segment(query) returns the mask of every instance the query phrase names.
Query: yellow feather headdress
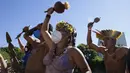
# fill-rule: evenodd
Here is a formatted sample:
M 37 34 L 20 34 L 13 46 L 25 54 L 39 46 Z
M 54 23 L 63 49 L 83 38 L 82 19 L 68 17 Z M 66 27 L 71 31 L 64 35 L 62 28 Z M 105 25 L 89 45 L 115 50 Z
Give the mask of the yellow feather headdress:
M 100 30 L 102 31 L 97 30 L 96 31 L 92 31 L 96 33 L 96 37 L 99 39 L 103 40 L 105 36 L 106 37 L 110 37 L 113 38 L 117 40 L 119 37 L 120 39 L 120 37 L 122 34 L 122 32 L 114 30 Z

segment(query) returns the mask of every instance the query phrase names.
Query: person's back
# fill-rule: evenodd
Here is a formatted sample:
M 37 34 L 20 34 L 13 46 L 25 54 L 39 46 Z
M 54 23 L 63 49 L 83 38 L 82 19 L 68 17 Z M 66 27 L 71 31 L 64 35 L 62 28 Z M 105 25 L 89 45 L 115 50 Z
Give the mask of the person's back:
M 37 49 L 38 48 L 35 53 L 31 54 L 31 55 L 28 60 L 27 63 L 25 73 L 45 73 L 45 65 L 43 63 L 43 59 L 45 55 L 48 51 L 48 48 L 44 42 L 43 44 L 39 46 L 38 44 L 37 47 L 38 45 Z
M 26 31 L 25 32 L 24 36 L 25 40 L 31 44 L 33 49 L 32 48 L 31 55 L 28 60 L 27 63 L 25 70 L 25 73 L 45 73 L 45 68 L 46 68 L 44 64 L 43 66 L 43 59 L 45 55 L 48 51 L 49 50 L 48 47 L 45 42 L 43 37 L 42 37 L 40 29 L 41 29 L 41 25 L 44 23 L 41 23 L 39 24 L 35 27 L 29 30 L 26 30 L 25 29 L 28 27 L 26 26 L 22 29 L 25 30 Z M 50 28 L 49 32 L 50 32 L 54 29 L 53 28 L 50 23 L 49 30 Z M 32 37 L 33 34 L 35 38 Z

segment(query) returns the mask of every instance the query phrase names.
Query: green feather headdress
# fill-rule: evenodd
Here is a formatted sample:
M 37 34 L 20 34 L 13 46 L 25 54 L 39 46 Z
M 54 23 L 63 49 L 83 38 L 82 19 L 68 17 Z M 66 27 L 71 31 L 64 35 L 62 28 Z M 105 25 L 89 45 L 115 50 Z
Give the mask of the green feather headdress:
M 70 34 L 74 32 L 74 29 L 72 25 L 66 22 L 62 21 L 60 22 L 58 22 L 56 26 L 56 30 L 64 30 L 68 33 L 70 33 Z

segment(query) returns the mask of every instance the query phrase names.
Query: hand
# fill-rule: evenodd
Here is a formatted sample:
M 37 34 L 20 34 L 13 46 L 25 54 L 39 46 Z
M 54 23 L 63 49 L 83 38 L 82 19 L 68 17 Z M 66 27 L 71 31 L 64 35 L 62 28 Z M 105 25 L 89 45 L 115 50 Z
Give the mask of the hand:
M 89 24 L 88 22 L 88 29 L 91 30 L 93 26 L 94 22 L 90 22 Z
M 54 12 L 54 8 L 52 7 L 50 8 L 46 11 L 48 15 L 50 15 Z
M 29 26 L 25 26 L 23 29 L 23 32 L 25 32 L 29 31 Z
M 43 23 L 41 23 L 36 26 L 37 29 L 41 29 Z
M 21 32 L 21 33 L 17 35 L 16 39 L 19 39 L 23 32 Z

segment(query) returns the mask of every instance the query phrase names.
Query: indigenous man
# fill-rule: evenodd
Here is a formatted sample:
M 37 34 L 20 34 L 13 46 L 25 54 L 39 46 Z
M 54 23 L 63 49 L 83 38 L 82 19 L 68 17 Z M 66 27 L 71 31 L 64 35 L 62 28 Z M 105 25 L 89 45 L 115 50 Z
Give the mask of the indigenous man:
M 90 48 L 96 50 L 98 52 L 102 53 L 104 56 L 104 62 L 106 69 L 106 73 L 125 73 L 126 67 L 126 57 L 128 50 L 127 48 L 123 47 L 116 47 L 115 44 L 116 46 L 116 41 L 122 34 L 121 32 L 112 30 L 107 30 L 97 31 L 93 31 L 95 32 L 98 39 L 103 40 L 103 46 L 99 47 L 94 44 L 93 44 L 91 36 L 92 26 L 93 28 L 92 24 L 88 24 L 88 30 L 87 39 L 87 43 L 89 47 Z

